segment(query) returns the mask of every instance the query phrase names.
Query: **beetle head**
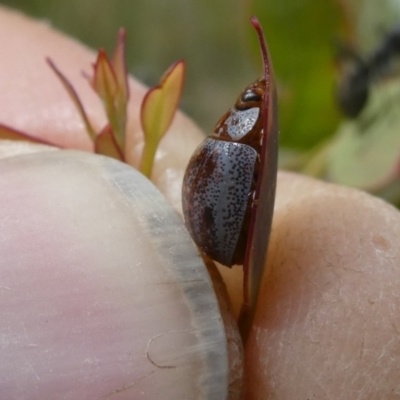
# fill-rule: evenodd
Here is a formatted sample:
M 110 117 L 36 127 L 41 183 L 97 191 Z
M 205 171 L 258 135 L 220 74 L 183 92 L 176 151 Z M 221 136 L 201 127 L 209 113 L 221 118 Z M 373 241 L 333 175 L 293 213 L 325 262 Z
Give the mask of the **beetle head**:
M 266 87 L 266 82 L 264 78 L 261 78 L 246 87 L 239 96 L 234 106 L 225 113 L 217 123 L 211 136 L 216 139 L 232 142 L 247 144 L 254 148 L 258 153 L 261 149 L 261 138 L 263 126 L 263 118 L 264 102 Z
M 254 107 L 263 108 L 263 101 L 264 99 L 266 86 L 264 78 L 261 78 L 246 87 L 240 95 L 236 101 L 235 106 L 237 110 L 246 110 Z

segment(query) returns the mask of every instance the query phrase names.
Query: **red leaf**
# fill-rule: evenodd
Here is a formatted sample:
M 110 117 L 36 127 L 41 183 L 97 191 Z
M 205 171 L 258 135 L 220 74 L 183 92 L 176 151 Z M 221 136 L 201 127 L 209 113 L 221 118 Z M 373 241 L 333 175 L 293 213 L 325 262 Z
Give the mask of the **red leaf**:
M 50 58 L 45 59 L 49 65 L 54 72 L 60 80 L 70 97 L 72 101 L 75 105 L 84 123 L 87 133 L 93 142 L 96 134 L 89 120 L 85 111 L 82 103 L 77 93 L 70 82 Z
M 3 140 L 8 140 L 25 141 L 34 143 L 43 144 L 51 146 L 60 148 L 60 146 L 46 140 L 39 138 L 18 130 L 14 129 L 3 124 L 0 124 L 0 139 Z
M 278 136 L 277 94 L 271 58 L 268 51 L 261 25 L 256 17 L 252 17 L 251 22 L 258 33 L 264 68 L 264 75 L 266 82 L 266 88 L 263 126 L 264 134 L 261 155 L 261 163 L 255 197 L 258 205 L 252 214 L 244 270 L 244 298 L 239 323 L 242 336 L 246 340 L 253 318 L 267 259 L 267 253 L 271 228 L 274 205 L 277 174 Z
M 124 162 L 124 156 L 115 139 L 115 137 L 111 127 L 108 123 L 105 128 L 96 136 L 95 143 L 95 153 L 104 155 Z
M 98 93 L 102 100 L 106 103 L 110 103 L 114 97 L 117 91 L 117 81 L 111 64 L 109 60 L 107 55 L 103 49 L 100 49 L 98 55 L 96 62 L 93 66 L 94 70 L 94 74 L 91 83 L 94 90 Z

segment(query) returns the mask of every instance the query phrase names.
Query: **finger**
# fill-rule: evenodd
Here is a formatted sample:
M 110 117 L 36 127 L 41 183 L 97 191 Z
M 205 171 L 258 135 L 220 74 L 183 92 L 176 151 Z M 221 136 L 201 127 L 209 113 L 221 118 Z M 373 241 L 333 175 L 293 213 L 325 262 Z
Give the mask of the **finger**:
M 315 398 L 321 399 L 358 398 L 368 399 L 391 398 L 398 387 L 398 367 L 400 359 L 400 339 L 398 333 L 398 294 L 400 290 L 400 253 L 398 243 L 400 239 L 400 213 L 390 205 L 359 191 L 328 184 L 293 174 L 281 174 L 278 182 L 276 203 L 267 270 L 263 283 L 254 324 L 246 347 L 249 399 L 276 399 Z
M 65 147 L 91 151 L 93 147 L 75 107 L 58 79 L 46 63 L 46 57 L 50 57 L 69 79 L 78 93 L 91 122 L 99 132 L 106 123 L 104 111 L 98 98 L 82 74 L 83 70 L 90 74 L 96 57 L 94 52 L 76 41 L 52 29 L 47 23 L 35 21 L 8 9 L 0 7 L 0 35 L 9 39 L 0 42 L 0 51 L 2 55 L 0 66 L 0 76 L 7 78 L 0 80 L 0 122 Z M 184 169 L 192 152 L 204 136 L 193 122 L 178 112 L 157 153 L 153 175 L 153 180 L 176 208 L 180 211 L 180 190 Z M 140 123 L 140 109 L 142 100 L 147 89 L 134 79 L 129 79 L 130 97 L 128 112 L 127 139 L 126 147 L 128 163 L 136 167 L 139 165 L 143 144 L 143 135 Z M 10 152 L 15 155 L 15 145 Z M 28 150 L 26 146 L 19 151 Z
M 62 145 L 91 151 L 91 145 L 87 140 L 86 133 L 73 105 L 61 85 L 44 63 L 45 57 L 51 56 L 57 63 L 76 88 L 93 124 L 100 128 L 105 121 L 102 108 L 98 100 L 80 74 L 95 59 L 95 55 L 86 48 L 56 32 L 46 25 L 31 20 L 16 13 L 0 8 L 0 20 L 4 22 L 0 27 L 13 41 L 13 47 L 6 46 L 2 49 L 5 56 L 0 67 L 9 79 L 4 81 L 0 97 L 0 103 L 7 105 L 0 110 L 0 119 L 5 118 L 2 122 L 15 128 Z M 193 149 L 203 136 L 196 126 L 178 112 L 176 117 L 158 152 L 153 177 L 176 208 L 180 209 L 180 188 L 184 168 Z M 138 163 L 143 142 L 143 137 L 139 123 L 139 110 L 141 101 L 146 89 L 134 80 L 130 80 L 131 101 L 129 105 L 128 138 L 128 160 L 134 165 Z M 25 143 L 3 142 L 1 157 L 34 151 L 44 151 L 43 146 L 32 146 Z M 227 313 L 225 318 L 229 323 L 227 328 L 231 330 L 229 342 L 236 348 L 236 364 L 235 372 L 237 381 L 241 381 L 241 363 L 237 361 L 240 355 L 237 331 L 234 335 L 233 322 Z M 30 65 L 25 69 L 14 69 L 14 65 Z
M 0 328 L 2 343 L 0 390 L 2 398 L 50 399 L 55 398 L 93 399 L 117 396 L 122 399 L 140 398 L 144 392 L 147 398 L 226 398 L 228 389 L 228 355 L 224 328 L 211 282 L 192 243 L 177 214 L 156 189 L 134 169 L 108 158 L 81 153 L 58 151 L 10 158 L 0 161 L 0 215 L 1 229 L 0 252 L 0 292 L 2 300 L 2 321 Z

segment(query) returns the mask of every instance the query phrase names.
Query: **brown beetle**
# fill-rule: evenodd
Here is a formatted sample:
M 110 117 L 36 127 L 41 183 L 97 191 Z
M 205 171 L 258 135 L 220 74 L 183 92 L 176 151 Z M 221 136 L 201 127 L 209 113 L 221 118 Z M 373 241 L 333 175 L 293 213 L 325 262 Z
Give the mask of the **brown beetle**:
M 244 263 L 252 207 L 254 203 L 254 194 L 259 173 L 263 133 L 263 110 L 265 90 L 265 79 L 261 78 L 245 88 L 238 98 L 234 106 L 217 123 L 213 133 L 196 149 L 187 167 L 183 183 L 183 210 L 187 227 L 195 242 L 206 255 L 226 266 Z
M 238 324 L 244 341 L 247 337 L 252 321 L 265 267 L 274 206 L 277 171 L 278 139 L 278 113 L 275 80 L 271 61 L 261 25 L 256 17 L 252 17 L 251 22 L 258 35 L 263 62 L 264 72 L 263 77 L 247 87 L 241 94 L 233 107 L 218 122 L 212 135 L 197 148 L 188 165 L 183 182 L 183 208 L 186 225 L 198 247 L 207 255 L 227 266 L 243 263 L 243 302 Z

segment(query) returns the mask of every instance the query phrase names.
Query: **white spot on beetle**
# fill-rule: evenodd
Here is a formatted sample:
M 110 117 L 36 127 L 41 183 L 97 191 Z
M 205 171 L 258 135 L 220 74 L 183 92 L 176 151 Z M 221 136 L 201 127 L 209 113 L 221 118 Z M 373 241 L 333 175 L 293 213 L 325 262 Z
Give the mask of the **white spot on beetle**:
M 228 135 L 234 140 L 239 140 L 245 136 L 252 130 L 258 118 L 260 113 L 260 109 L 258 107 L 254 107 L 246 110 L 240 110 L 230 109 L 230 116 L 226 119 L 224 124 L 226 125 Z

